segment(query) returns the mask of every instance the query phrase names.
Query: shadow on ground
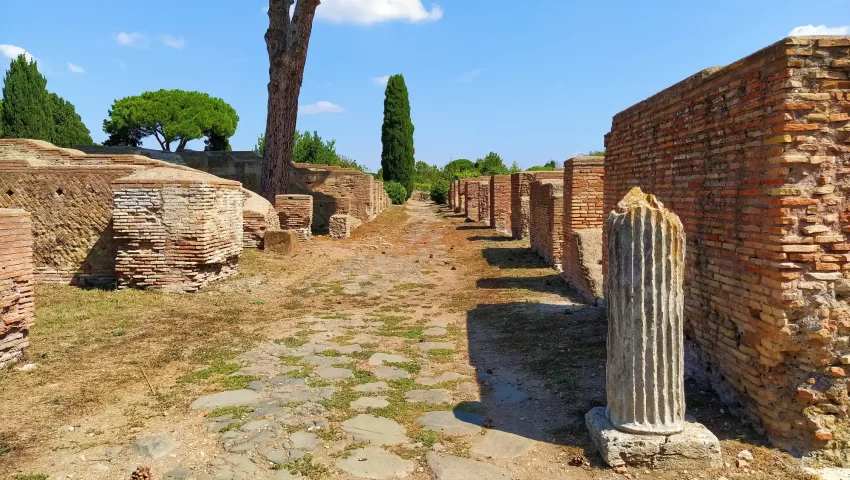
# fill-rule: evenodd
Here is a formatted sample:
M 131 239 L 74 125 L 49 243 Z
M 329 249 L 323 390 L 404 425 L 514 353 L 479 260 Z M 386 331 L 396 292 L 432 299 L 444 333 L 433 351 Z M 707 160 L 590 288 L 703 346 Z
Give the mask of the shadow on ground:
M 493 236 L 476 235 L 468 237 L 468 240 L 473 241 L 483 241 L 500 242 L 504 242 L 515 241 L 515 239 L 509 236 Z
M 489 265 L 503 269 L 516 268 L 546 268 L 550 267 L 541 257 L 528 247 L 487 247 L 482 250 L 482 254 Z M 481 237 L 487 240 L 500 237 Z
M 456 229 L 461 231 L 468 230 L 481 230 L 490 229 L 490 227 L 485 225 L 461 225 L 455 228 L 458 228 Z
M 564 294 L 568 292 L 569 288 L 561 277 L 555 274 L 537 277 L 502 277 L 478 279 L 476 283 L 477 288 L 490 289 L 517 289 L 554 294 Z

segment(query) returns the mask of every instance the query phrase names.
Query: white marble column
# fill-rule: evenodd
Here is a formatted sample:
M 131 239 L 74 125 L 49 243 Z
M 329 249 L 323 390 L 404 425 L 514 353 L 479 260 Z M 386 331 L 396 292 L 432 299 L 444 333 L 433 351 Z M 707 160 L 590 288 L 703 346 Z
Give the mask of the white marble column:
M 608 417 L 615 428 L 628 433 L 669 435 L 683 431 L 685 423 L 683 330 L 683 286 L 685 235 L 679 218 L 654 197 L 634 187 L 608 216 L 608 266 L 606 288 L 608 327 L 607 385 Z

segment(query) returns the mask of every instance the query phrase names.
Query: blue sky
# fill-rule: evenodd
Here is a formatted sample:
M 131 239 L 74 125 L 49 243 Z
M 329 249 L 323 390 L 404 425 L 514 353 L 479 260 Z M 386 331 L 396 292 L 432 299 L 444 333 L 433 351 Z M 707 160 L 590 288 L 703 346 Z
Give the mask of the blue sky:
M 850 0 L 820 0 L 815 8 L 806 8 L 798 1 L 770 0 L 657 1 L 478 0 L 323 0 L 315 21 L 300 101 L 299 129 L 316 130 L 325 138 L 336 138 L 337 150 L 376 171 L 380 163 L 383 90 L 379 77 L 403 72 L 410 92 L 417 159 L 441 165 L 453 158 L 477 158 L 495 150 L 507 161 L 526 167 L 600 148 L 614 114 L 705 67 L 728 64 L 788 35 L 795 27 L 826 25 L 835 33 L 850 34 Z M 22 48 L 38 59 L 50 89 L 72 102 L 97 141 L 103 141 L 102 122 L 114 99 L 164 87 L 203 91 L 231 103 L 241 117 L 238 129 L 231 142 L 235 150 L 250 150 L 265 126 L 268 61 L 263 37 L 268 23 L 263 0 L 198 0 L 130 2 L 95 0 L 44 0 L 40 1 L 0 0 L 0 58 Z

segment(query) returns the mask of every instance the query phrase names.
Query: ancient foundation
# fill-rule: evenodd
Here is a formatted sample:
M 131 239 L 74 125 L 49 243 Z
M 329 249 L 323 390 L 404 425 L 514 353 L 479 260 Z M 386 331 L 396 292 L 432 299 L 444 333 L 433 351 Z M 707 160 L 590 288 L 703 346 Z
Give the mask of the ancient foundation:
M 264 248 L 264 239 L 266 231 L 271 230 L 276 230 L 280 228 L 278 215 L 274 207 L 266 199 L 251 191 L 243 188 L 242 192 L 245 199 L 243 207 L 243 247 L 260 249 Z
M 589 301 L 593 301 L 603 296 L 602 251 L 603 200 L 604 157 L 577 157 L 566 161 L 564 165 L 564 192 L 563 247 L 562 276 L 567 283 L 577 290 L 582 297 Z
M 510 202 L 511 228 L 511 232 L 514 239 L 524 239 L 529 237 L 530 193 L 530 183 L 536 179 L 544 180 L 547 179 L 563 179 L 563 171 L 557 170 L 555 171 L 527 172 L 515 173 L 511 175 L 511 198 Z
M 276 195 L 274 208 L 278 214 L 280 228 L 284 230 L 293 230 L 300 241 L 308 241 L 312 235 L 311 231 L 313 210 L 313 196 L 309 195 L 304 195 L 286 194 L 286 195 Z
M 607 211 L 635 185 L 656 196 L 681 217 L 688 240 L 684 292 L 686 375 L 712 387 L 731 411 L 741 415 L 763 430 L 774 445 L 804 451 L 844 447 L 850 440 L 846 368 L 850 368 L 850 304 L 850 240 L 850 187 L 845 166 L 850 159 L 850 85 L 847 68 L 850 57 L 850 37 L 799 37 L 785 39 L 726 67 L 705 70 L 616 115 L 606 141 L 604 203 Z
M 536 252 L 550 265 L 557 269 L 561 268 L 563 236 L 562 228 L 563 214 L 563 180 L 558 178 L 553 180 L 536 180 L 530 183 L 530 193 L 529 236 L 531 248 Z
M 491 177 L 490 184 L 490 226 L 494 228 L 498 232 L 511 235 L 511 175 L 496 175 Z
M 173 168 L 151 168 L 115 181 L 113 224 L 114 234 L 117 245 L 116 267 L 118 287 L 157 288 L 172 292 L 193 292 L 210 282 L 235 274 L 239 256 L 242 252 L 243 228 L 242 216 L 243 194 L 238 182 L 221 179 L 202 172 L 177 170 Z
M 681 221 L 653 197 L 642 192 L 637 187 L 630 191 L 608 218 L 608 266 L 607 277 L 608 354 L 606 370 L 607 410 L 597 406 L 587 414 L 586 421 L 593 442 L 608 464 L 614 466 L 629 465 L 676 469 L 715 467 L 722 465 L 718 440 L 701 425 L 685 422 L 683 324 L 683 287 L 685 238 Z
M 24 350 L 29 344 L 28 330 L 34 322 L 33 280 L 34 276 L 32 245 L 32 225 L 30 213 L 17 209 L 0 209 L 0 369 L 17 361 L 23 356 Z

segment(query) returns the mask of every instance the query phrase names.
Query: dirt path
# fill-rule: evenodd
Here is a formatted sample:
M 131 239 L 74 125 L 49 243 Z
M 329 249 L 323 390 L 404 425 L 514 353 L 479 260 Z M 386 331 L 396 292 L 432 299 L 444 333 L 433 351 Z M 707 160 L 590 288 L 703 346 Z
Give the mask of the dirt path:
M 195 295 L 177 296 L 146 292 L 83 291 L 67 287 L 40 286 L 31 357 L 38 369 L 0 373 L 0 400 L 7 410 L 0 432 L 0 478 L 125 479 L 139 465 L 151 466 L 153 478 L 242 479 L 336 478 L 487 479 L 572 479 L 621 477 L 602 467 L 589 446 L 582 416 L 593 406 L 604 404 L 605 323 L 600 310 L 573 300 L 560 278 L 529 251 L 527 243 L 514 241 L 478 224 L 467 223 L 429 203 L 411 201 L 403 208 L 393 208 L 343 242 L 319 237 L 293 259 L 252 252 L 243 258 L 239 275 Z M 712 396 L 689 388 L 689 410 L 722 438 L 725 457 L 732 463 L 739 450 L 748 449 L 756 456 L 750 470 L 728 468 L 715 472 L 667 473 L 631 471 L 631 478 L 795 477 L 799 474 L 791 457 L 752 443 L 753 433 L 722 413 Z

